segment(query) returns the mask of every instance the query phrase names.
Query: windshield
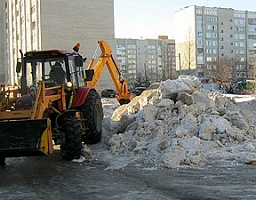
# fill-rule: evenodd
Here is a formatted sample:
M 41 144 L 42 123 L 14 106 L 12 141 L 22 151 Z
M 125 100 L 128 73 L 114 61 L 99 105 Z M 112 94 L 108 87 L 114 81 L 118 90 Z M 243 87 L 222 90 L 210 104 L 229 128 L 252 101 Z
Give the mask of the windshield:
M 63 58 L 55 58 L 51 59 L 42 59 L 30 60 L 26 62 L 27 66 L 26 65 L 27 73 L 27 85 L 37 85 L 38 81 L 43 81 L 48 82 L 46 81 L 51 81 L 57 85 L 59 84 L 63 84 L 68 81 L 66 81 L 66 70 L 65 63 Z
M 75 88 L 85 86 L 84 77 L 84 73 L 83 66 L 76 66 L 76 60 L 77 56 L 75 55 L 70 55 L 72 56 L 64 57 L 59 57 L 37 58 L 39 57 L 27 58 L 25 61 L 26 67 L 24 68 L 28 71 L 26 71 L 26 85 L 28 86 L 33 85 L 37 85 L 38 81 L 44 81 L 47 87 L 66 83 L 70 80 Z M 68 60 L 64 59 L 68 57 Z M 66 65 L 67 63 L 68 67 Z

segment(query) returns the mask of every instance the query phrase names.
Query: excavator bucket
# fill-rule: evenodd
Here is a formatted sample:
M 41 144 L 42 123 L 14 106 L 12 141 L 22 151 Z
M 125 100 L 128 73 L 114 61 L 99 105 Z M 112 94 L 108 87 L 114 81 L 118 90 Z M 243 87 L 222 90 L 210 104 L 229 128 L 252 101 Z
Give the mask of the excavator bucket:
M 43 118 L 45 119 L 30 119 L 22 120 L 0 121 L 0 157 L 9 157 L 28 156 L 47 155 L 53 152 L 51 124 L 49 119 Z

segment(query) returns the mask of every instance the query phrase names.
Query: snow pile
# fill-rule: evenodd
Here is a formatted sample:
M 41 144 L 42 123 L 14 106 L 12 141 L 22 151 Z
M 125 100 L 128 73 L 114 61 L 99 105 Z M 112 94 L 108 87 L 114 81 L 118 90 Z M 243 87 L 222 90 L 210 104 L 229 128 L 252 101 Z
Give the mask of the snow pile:
M 93 150 L 95 158 L 100 159 L 109 163 L 111 168 L 119 168 L 131 163 L 149 163 L 155 166 L 170 168 L 184 166 L 203 166 L 212 163 L 224 162 L 232 164 L 247 163 L 247 164 L 256 162 L 256 136 L 255 132 L 256 122 L 255 117 L 256 110 L 255 101 L 237 103 L 229 98 L 217 93 L 213 94 L 206 91 L 201 87 L 201 83 L 196 77 L 188 76 L 181 76 L 176 80 L 168 80 L 161 83 L 158 89 L 146 90 L 139 96 L 134 98 L 129 104 L 121 106 L 114 111 L 112 118 L 106 117 L 103 121 L 102 149 Z

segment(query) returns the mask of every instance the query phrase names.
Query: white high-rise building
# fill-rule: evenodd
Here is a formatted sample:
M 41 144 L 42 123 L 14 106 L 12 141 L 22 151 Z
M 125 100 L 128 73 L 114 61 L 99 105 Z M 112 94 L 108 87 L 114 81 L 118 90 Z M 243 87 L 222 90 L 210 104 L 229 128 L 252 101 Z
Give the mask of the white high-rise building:
M 159 36 L 159 39 L 138 39 L 116 38 L 116 44 L 117 64 L 120 68 L 124 76 L 128 81 L 130 83 L 129 86 L 134 86 L 136 79 L 141 78 L 150 82 L 150 83 L 157 82 L 171 78 L 169 79 L 175 78 L 175 45 L 174 40 L 170 40 L 167 36 Z
M 207 76 L 207 70 L 211 69 L 214 61 L 228 58 L 233 68 L 236 72 L 236 78 L 249 78 L 249 73 L 255 65 L 255 50 L 254 45 L 256 42 L 256 12 L 248 11 L 235 10 L 231 8 L 222 8 L 198 6 L 193 5 L 180 10 L 175 13 L 176 35 L 175 34 L 176 50 L 176 56 L 180 58 L 176 60 L 177 65 L 176 69 L 179 71 L 195 75 L 199 77 L 203 77 Z
M 81 43 L 80 53 L 84 56 L 88 58 L 86 64 L 88 64 L 98 44 L 98 40 L 106 40 L 114 51 L 115 46 L 114 25 L 114 0 L 78 0 L 74 1 L 64 0 L 56 0 L 52 1 L 44 0 L 6 0 L 1 2 L 2 11 L 0 15 L 0 30 L 4 33 L 1 33 L 1 48 L 2 52 L 0 58 L 0 82 L 12 84 L 17 83 L 18 79 L 15 70 L 17 60 L 20 56 L 19 49 L 24 52 L 34 50 L 57 49 L 64 49 L 71 50 L 77 42 Z M 113 84 L 108 73 L 104 72 L 99 83 L 98 87 Z

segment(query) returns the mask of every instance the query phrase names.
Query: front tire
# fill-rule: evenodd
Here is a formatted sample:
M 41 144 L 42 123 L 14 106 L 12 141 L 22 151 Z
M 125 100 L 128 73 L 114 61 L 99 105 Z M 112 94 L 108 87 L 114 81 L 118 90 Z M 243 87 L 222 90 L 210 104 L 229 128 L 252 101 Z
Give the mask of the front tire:
M 75 116 L 68 116 L 64 118 L 63 118 L 61 131 L 63 135 L 63 137 L 61 145 L 61 150 L 62 158 L 67 161 L 79 158 L 81 153 L 82 143 L 80 131 L 80 123 L 76 118 Z
M 99 142 L 101 138 L 102 130 L 103 110 L 100 95 L 94 90 L 90 90 L 84 103 L 79 109 L 81 113 L 83 122 L 83 126 L 85 129 L 85 134 L 82 135 L 82 139 L 84 143 L 89 144 L 95 144 Z

